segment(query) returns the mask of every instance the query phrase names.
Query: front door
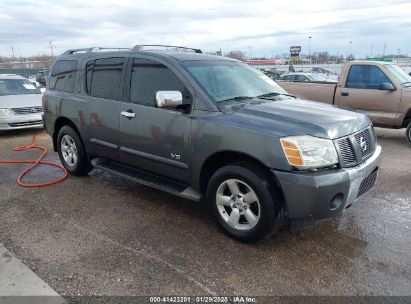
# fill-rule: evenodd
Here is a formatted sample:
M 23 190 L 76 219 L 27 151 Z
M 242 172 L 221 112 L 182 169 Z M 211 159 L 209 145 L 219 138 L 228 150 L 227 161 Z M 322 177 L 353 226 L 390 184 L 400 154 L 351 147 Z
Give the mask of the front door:
M 128 92 L 128 100 L 122 102 L 120 120 L 121 142 L 120 153 L 123 162 L 139 168 L 181 181 L 189 182 L 190 176 L 190 139 L 191 121 L 189 110 L 192 103 L 192 95 L 174 71 L 163 63 L 154 60 L 142 58 L 131 58 L 127 78 L 130 85 Z M 155 98 L 157 91 L 180 91 L 183 96 L 183 102 L 187 105 L 180 109 L 168 109 L 156 107 Z
M 401 98 L 401 88 L 393 91 L 379 89 L 383 83 L 394 84 L 378 66 L 372 65 L 359 64 L 351 66 L 344 87 L 338 87 L 336 93 L 336 103 L 339 107 L 363 111 L 366 113 L 375 125 L 386 126 L 391 126 L 396 124 L 399 106 Z

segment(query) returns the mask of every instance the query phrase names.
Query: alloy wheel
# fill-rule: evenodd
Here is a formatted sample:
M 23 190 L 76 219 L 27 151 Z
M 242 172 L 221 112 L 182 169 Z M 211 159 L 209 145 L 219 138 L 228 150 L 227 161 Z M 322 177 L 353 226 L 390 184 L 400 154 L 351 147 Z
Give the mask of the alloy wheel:
M 62 155 L 65 162 L 68 166 L 72 167 L 76 166 L 76 165 L 78 161 L 78 154 L 76 145 L 72 137 L 71 136 L 66 134 L 62 137 L 60 146 Z
M 228 179 L 220 184 L 217 190 L 216 197 L 216 203 L 219 214 L 226 223 L 231 227 L 238 230 L 247 231 L 255 227 L 259 221 L 261 213 L 261 208 L 259 200 L 254 190 L 249 185 L 242 181 L 237 179 Z

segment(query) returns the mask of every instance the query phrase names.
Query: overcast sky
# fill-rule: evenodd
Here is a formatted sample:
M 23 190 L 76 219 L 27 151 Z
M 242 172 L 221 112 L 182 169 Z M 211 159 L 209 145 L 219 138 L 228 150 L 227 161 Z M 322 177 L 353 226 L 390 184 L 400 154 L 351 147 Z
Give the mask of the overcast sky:
M 61 54 L 65 49 L 91 46 L 128 47 L 138 44 L 164 44 L 183 45 L 201 48 L 206 51 L 214 51 L 221 48 L 223 52 L 238 49 L 256 56 L 269 56 L 289 52 L 289 45 L 302 45 L 302 53 L 308 53 L 308 37 L 312 35 L 311 52 L 322 51 L 348 56 L 350 41 L 352 41 L 352 53 L 356 56 L 370 55 L 373 44 L 373 55 L 382 54 L 386 42 L 386 53 L 401 53 L 411 55 L 411 1 L 386 1 L 372 0 L 321 1 L 317 0 L 293 1 L 256 0 L 218 1 L 214 0 L 198 1 L 169 0 L 143 1 L 121 0 L 72 0 L 68 1 L 48 0 L 0 0 L 0 55 L 10 55 L 12 45 L 16 56 L 44 53 L 50 54 L 49 41 L 52 41 L 56 54 Z

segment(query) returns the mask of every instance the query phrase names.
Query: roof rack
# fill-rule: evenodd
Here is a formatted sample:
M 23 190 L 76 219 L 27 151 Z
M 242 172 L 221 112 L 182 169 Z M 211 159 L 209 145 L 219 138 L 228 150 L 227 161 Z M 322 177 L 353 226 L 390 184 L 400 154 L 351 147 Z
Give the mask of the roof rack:
M 129 48 L 114 48 L 96 47 L 89 47 L 91 48 L 86 48 L 72 49 L 68 50 L 63 53 L 63 55 L 69 55 L 79 53 L 85 53 L 98 52 L 107 51 L 105 50 L 113 51 L 117 50 L 118 51 L 123 51 L 128 50 L 126 51 L 131 51 L 131 49 Z
M 196 53 L 202 53 L 201 49 L 192 48 L 180 46 L 168 45 L 162 45 L 160 44 L 156 45 L 135 45 L 132 50 L 141 51 L 146 47 L 153 47 L 157 48 L 158 47 L 162 47 L 168 49 L 180 50 L 185 51 L 192 51 Z

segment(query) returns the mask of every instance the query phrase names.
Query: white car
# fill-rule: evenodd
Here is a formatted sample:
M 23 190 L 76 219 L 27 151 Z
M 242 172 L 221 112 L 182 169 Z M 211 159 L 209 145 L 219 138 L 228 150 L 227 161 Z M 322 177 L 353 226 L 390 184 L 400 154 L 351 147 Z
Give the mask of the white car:
M 338 82 L 338 78 L 334 75 L 327 76 L 322 74 L 314 73 L 299 72 L 295 72 L 293 73 L 283 74 L 279 80 L 292 81 L 307 81 L 328 82 Z
M 27 79 L 21 76 L 6 74 L 0 74 L 0 130 L 6 130 L 28 128 L 39 127 L 43 127 L 42 118 L 43 111 L 41 99 L 42 95 L 39 89 L 31 82 Z

